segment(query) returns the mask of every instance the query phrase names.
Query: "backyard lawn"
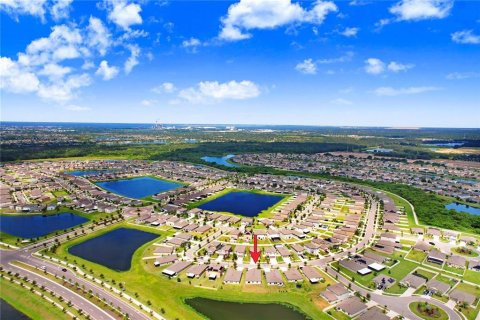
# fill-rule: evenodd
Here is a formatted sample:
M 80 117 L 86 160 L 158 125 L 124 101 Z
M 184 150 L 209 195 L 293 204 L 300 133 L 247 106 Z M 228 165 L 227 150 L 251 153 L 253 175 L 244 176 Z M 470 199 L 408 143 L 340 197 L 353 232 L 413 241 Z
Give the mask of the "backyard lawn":
M 428 254 L 422 251 L 415 250 L 411 250 L 406 257 L 407 258 L 411 260 L 413 260 L 421 264 L 426 257 L 427 255 Z

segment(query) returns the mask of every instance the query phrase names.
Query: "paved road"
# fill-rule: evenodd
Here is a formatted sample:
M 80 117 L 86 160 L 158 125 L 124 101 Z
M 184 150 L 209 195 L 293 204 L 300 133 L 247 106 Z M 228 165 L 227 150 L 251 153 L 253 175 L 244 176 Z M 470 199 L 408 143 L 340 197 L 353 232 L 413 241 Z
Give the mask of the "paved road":
M 328 267 L 327 272 L 333 277 L 338 277 L 338 281 L 347 286 L 350 284 L 352 290 L 360 292 L 364 297 L 368 293 L 371 295 L 371 300 L 382 306 L 387 306 L 387 308 L 409 319 L 418 320 L 422 319 L 409 310 L 409 304 L 416 301 L 429 302 L 427 303 L 434 304 L 443 309 L 448 315 L 450 320 L 460 320 L 462 319 L 454 310 L 447 307 L 441 302 L 435 299 L 429 299 L 419 296 L 399 297 L 401 296 L 388 296 L 374 293 L 363 288 L 350 281 L 330 267 Z
M 338 277 L 338 281 L 342 282 L 347 288 L 350 284 L 352 290 L 360 292 L 364 297 L 369 293 L 371 297 L 371 300 L 382 306 L 387 306 L 388 309 L 400 314 L 409 319 L 418 320 L 422 319 L 409 310 L 409 303 L 417 301 L 426 301 L 443 309 L 449 316 L 449 320 L 461 320 L 462 318 L 453 310 L 447 307 L 441 302 L 434 299 L 427 299 L 423 297 L 417 296 L 404 297 L 383 295 L 374 293 L 363 288 L 350 281 L 330 267 L 328 267 L 327 270 L 328 274 L 335 278 Z M 349 250 L 335 255 L 337 261 L 342 258 L 350 252 L 353 253 L 367 246 L 372 240 L 375 233 L 375 214 L 377 209 L 377 205 L 375 202 L 367 215 L 367 219 L 365 236 L 359 243 Z M 319 263 L 318 265 L 323 267 L 327 266 L 327 263 L 332 261 L 334 257 L 328 257 L 328 258 L 317 260 Z
M 21 277 L 27 276 L 31 280 L 35 280 L 39 286 L 44 286 L 55 293 L 58 296 L 62 296 L 67 301 L 71 301 L 76 308 L 81 309 L 87 314 L 89 314 L 93 319 L 104 320 L 116 319 L 88 300 L 70 290 L 54 281 L 44 277 L 34 272 L 28 271 L 13 265 L 9 264 L 10 261 L 17 260 L 18 255 L 13 252 L 0 251 L 0 261 L 5 271 L 12 271 L 12 273 L 19 273 Z
M 141 320 L 151 319 L 150 317 L 114 293 L 92 282 L 85 279 L 68 268 L 66 272 L 61 271 L 63 267 L 52 262 L 41 259 L 32 255 L 36 251 L 44 247 L 42 243 L 53 243 L 53 238 L 16 250 L 0 250 L 0 263 L 6 271 L 10 270 L 15 273 L 18 272 L 23 276 L 27 275 L 29 279 L 35 279 L 40 285 L 44 285 L 49 289 L 60 295 L 67 301 L 71 301 L 77 307 L 83 310 L 94 319 L 115 319 L 103 310 L 71 290 L 47 278 L 44 278 L 31 270 L 24 270 L 16 266 L 10 264 L 11 261 L 20 261 L 31 266 L 39 268 L 45 266 L 48 272 L 60 275 L 64 275 L 67 279 L 85 286 L 87 291 L 92 290 L 93 295 L 98 295 L 101 299 L 105 298 L 106 301 L 111 302 L 123 312 L 129 315 L 130 319 Z M 55 238 L 65 240 L 67 235 L 62 235 Z M 97 226 L 96 230 L 100 229 Z

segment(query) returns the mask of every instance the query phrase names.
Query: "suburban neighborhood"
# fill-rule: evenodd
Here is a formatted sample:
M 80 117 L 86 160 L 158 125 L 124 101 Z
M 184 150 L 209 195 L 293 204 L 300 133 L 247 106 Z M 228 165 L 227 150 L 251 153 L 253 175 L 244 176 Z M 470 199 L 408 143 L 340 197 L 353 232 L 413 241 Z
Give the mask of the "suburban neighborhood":
M 474 235 L 416 224 L 414 207 L 409 207 L 399 197 L 367 187 L 329 180 L 264 174 L 244 175 L 204 166 L 168 161 L 154 162 L 132 161 L 48 161 L 6 164 L 1 169 L 2 211 L 29 214 L 55 212 L 68 209 L 90 215 L 100 212 L 127 222 L 127 226 L 157 231 L 166 235 L 148 246 L 141 260 L 150 266 L 146 271 L 171 279 L 177 279 L 179 284 L 207 290 L 220 290 L 231 285 L 241 291 L 258 290 L 266 292 L 281 292 L 285 290 L 313 290 L 315 304 L 334 318 L 366 319 L 372 316 L 382 319 L 418 318 L 408 307 L 409 303 L 426 303 L 447 313 L 450 319 L 476 319 L 471 315 L 478 314 L 480 293 L 480 261 L 478 257 L 479 239 Z M 148 177 L 177 183 L 173 189 L 139 198 L 113 193 L 99 186 L 104 181 L 133 181 L 139 177 Z M 277 197 L 274 204 L 250 216 L 234 213 L 238 208 L 211 210 L 201 208 L 229 195 L 236 194 Z M 26 245 L 29 241 L 14 239 L 2 246 Z M 257 262 L 250 253 L 257 249 L 260 257 Z

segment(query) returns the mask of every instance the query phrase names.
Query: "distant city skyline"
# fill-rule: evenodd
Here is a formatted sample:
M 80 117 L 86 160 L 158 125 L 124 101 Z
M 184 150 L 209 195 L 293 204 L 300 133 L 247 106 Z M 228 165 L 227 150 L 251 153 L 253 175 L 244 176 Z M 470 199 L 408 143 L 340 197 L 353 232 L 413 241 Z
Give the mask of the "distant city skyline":
M 0 60 L 1 121 L 129 123 L 200 124 L 240 124 L 375 127 L 428 127 L 479 128 L 480 122 L 480 2 L 444 0 L 354 1 L 331 1 L 299 2 L 288 0 L 193 1 L 107 1 L 39 0 L 34 3 L 12 0 L 0 2 L 2 52 Z

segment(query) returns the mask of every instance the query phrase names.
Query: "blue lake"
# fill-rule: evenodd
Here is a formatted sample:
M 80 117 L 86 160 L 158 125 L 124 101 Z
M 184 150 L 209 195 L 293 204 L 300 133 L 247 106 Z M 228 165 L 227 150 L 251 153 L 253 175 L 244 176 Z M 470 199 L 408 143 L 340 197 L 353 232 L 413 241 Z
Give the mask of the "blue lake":
M 393 149 L 377 148 L 373 148 L 375 149 L 368 149 L 367 152 L 380 153 L 390 153 L 394 151 Z
M 426 145 L 440 147 L 459 147 L 464 145 L 466 143 L 462 142 L 434 142 L 430 143 L 423 143 Z
M 73 246 L 68 249 L 69 253 L 84 259 L 104 266 L 117 271 L 126 271 L 130 269 L 132 257 L 134 253 L 140 246 L 157 238 L 160 235 L 131 228 L 119 228 Z
M 151 177 L 137 177 L 137 178 L 118 180 L 107 181 L 95 183 L 99 186 L 113 193 L 114 193 L 131 198 L 141 199 L 155 194 L 171 190 L 182 186 L 182 184 L 153 178 Z
M 224 212 L 228 212 L 249 217 L 255 217 L 262 211 L 271 207 L 284 198 L 283 196 L 278 195 L 256 194 L 258 193 L 236 191 L 228 193 L 201 205 L 198 208 L 205 210 Z
M 198 297 L 191 299 L 187 299 L 186 303 L 198 312 L 202 314 L 207 318 L 211 320 L 222 320 L 226 319 L 233 320 L 275 320 L 279 319 L 284 320 L 307 320 L 306 316 L 295 309 L 283 304 L 271 303 L 246 303 L 222 301 Z
M 452 209 L 461 212 L 463 212 L 475 215 L 480 215 L 480 208 L 473 207 L 466 205 L 458 203 L 451 203 L 445 206 L 446 209 Z
M 87 218 L 67 212 L 51 215 L 45 215 L 45 216 L 37 214 L 17 216 L 9 215 L 0 215 L 0 231 L 6 233 L 19 237 L 26 238 L 34 238 L 46 235 L 57 230 L 63 230 L 87 222 Z
M 111 173 L 114 171 L 112 170 L 78 170 L 76 171 L 69 171 L 65 172 L 73 176 L 86 176 L 100 174 L 107 173 Z
M 31 319 L 31 318 L 24 314 L 2 299 L 0 299 L 0 319 L 19 320 L 27 320 Z
M 228 161 L 230 159 L 234 157 L 236 155 L 230 155 L 232 154 L 221 157 L 215 157 L 205 156 L 201 158 L 203 161 L 216 164 L 221 165 L 228 167 L 239 167 L 239 166 L 235 164 Z

